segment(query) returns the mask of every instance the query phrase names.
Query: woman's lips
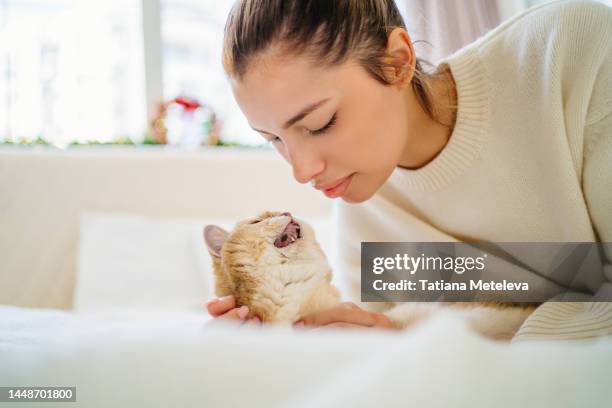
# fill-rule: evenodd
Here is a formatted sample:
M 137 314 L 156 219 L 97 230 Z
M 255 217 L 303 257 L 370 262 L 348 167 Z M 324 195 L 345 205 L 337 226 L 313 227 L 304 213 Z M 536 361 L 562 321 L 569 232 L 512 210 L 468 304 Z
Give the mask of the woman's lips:
M 351 181 L 354 174 L 354 173 L 341 180 L 336 186 L 335 186 L 331 188 L 323 190 L 324 194 L 328 197 L 331 198 L 335 198 L 340 196 L 345 193 L 346 190 Z
M 334 187 L 335 187 L 341 183 L 347 177 L 340 179 L 337 180 L 333 183 L 328 185 L 328 187 L 323 187 L 322 185 L 318 184 L 313 184 L 314 187 L 322 191 L 326 190 L 331 189 Z

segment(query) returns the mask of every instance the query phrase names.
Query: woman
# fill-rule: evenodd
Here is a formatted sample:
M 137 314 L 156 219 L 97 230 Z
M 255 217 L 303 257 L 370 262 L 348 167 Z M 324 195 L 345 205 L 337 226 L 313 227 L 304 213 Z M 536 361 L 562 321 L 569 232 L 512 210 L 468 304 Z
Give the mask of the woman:
M 338 226 L 341 269 L 349 273 L 354 297 L 359 298 L 359 242 L 364 241 L 436 241 L 461 240 L 534 242 L 611 242 L 612 234 L 612 13 L 609 7 L 590 1 L 561 1 L 529 9 L 446 58 L 431 75 L 424 72 L 393 0 L 335 1 L 293 0 L 237 1 L 227 21 L 223 60 L 236 100 L 252 127 L 271 143 L 288 162 L 298 183 L 310 183 L 330 198 L 340 197 L 334 208 Z M 609 303 L 562 304 L 549 301 L 536 310 L 519 333 L 525 338 L 544 336 L 575 338 L 612 333 L 612 311 Z M 382 314 L 349 303 L 304 318 L 307 325 L 389 327 L 389 320 Z M 550 283 L 571 292 L 587 286 L 599 297 L 612 295 L 612 253 L 606 253 L 602 273 L 588 282 L 571 281 Z M 215 317 L 245 318 L 245 307 L 236 310 L 232 297 L 210 301 L 207 311 Z M 544 271 L 537 278 L 548 282 Z

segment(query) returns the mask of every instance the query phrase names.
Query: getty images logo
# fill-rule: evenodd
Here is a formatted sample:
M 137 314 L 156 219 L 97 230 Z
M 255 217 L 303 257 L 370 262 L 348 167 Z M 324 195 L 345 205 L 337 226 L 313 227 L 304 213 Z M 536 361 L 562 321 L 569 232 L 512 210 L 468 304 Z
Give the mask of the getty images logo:
M 482 271 L 485 267 L 485 261 L 487 254 L 477 257 L 426 256 L 422 254 L 416 257 L 405 254 L 396 254 L 395 257 L 377 257 L 373 258 L 373 266 L 372 270 L 374 274 L 381 274 L 388 270 L 403 270 L 409 272 L 412 276 L 419 271 L 452 271 L 457 274 L 461 274 L 475 270 Z

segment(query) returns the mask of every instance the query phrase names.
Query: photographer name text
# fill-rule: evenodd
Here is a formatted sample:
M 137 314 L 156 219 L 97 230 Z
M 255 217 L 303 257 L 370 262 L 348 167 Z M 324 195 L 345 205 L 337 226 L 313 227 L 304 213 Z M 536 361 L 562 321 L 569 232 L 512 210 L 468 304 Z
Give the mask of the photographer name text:
M 475 290 L 482 291 L 529 291 L 529 286 L 527 282 L 511 282 L 506 280 L 498 281 L 469 280 L 469 285 L 465 282 L 449 282 L 442 280 L 436 280 L 432 281 L 424 279 L 419 279 L 418 281 L 402 280 L 395 282 L 386 282 L 380 279 L 373 281 L 373 288 L 378 291 L 395 291 L 399 290 L 406 291 L 415 291 L 419 290 L 424 291 L 471 291 Z

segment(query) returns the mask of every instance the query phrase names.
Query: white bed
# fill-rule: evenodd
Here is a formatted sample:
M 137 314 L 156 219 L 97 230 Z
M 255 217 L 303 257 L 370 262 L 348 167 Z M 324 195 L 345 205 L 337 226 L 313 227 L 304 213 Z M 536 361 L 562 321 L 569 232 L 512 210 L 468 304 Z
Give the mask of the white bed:
M 76 386 L 77 407 L 222 407 L 275 406 L 315 407 L 430 406 L 439 407 L 458 406 L 507 407 L 530 406 L 583 407 L 610 406 L 612 339 L 573 343 L 526 343 L 509 346 L 486 341 L 467 332 L 455 322 L 442 316 L 410 332 L 398 334 L 369 331 L 310 332 L 268 327 L 241 327 L 216 322 L 212 326 L 203 312 L 155 310 L 125 312 L 108 310 L 77 315 L 63 311 L 2 306 L 0 310 L 0 386 L 37 385 Z

